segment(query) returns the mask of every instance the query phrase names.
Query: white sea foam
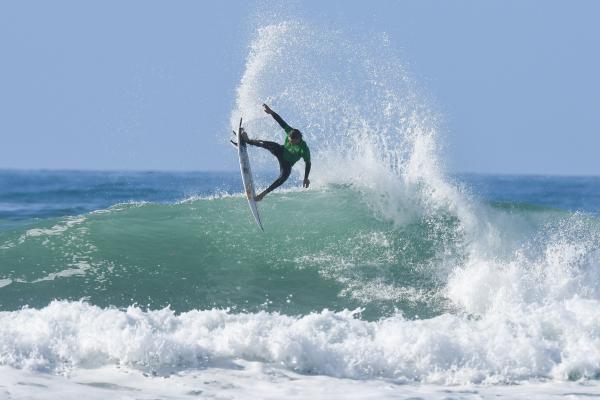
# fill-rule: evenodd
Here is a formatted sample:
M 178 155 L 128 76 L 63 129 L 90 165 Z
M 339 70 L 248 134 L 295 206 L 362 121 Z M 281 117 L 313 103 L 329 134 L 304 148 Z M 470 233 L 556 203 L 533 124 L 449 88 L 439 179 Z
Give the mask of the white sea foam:
M 50 273 L 40 278 L 34 280 L 28 283 L 37 283 L 45 281 L 50 281 L 59 278 L 66 278 L 74 276 L 84 276 L 88 272 L 94 268 L 86 261 L 82 260 L 78 260 L 70 264 L 72 268 L 67 268 L 59 271 Z
M 162 374 L 200 368 L 218 367 L 224 360 L 257 361 L 299 373 L 356 379 L 389 379 L 396 383 L 417 382 L 438 384 L 504 383 L 543 379 L 562 380 L 597 377 L 600 372 L 600 317 L 597 300 L 572 298 L 559 304 L 544 305 L 516 316 L 511 313 L 492 313 L 479 318 L 448 314 L 425 320 L 408 320 L 398 316 L 372 322 L 361 320 L 351 311 L 338 312 L 324 311 L 299 317 L 280 315 L 275 313 L 235 314 L 222 310 L 191 311 L 177 315 L 170 310 L 145 311 L 132 306 L 126 310 L 104 309 L 83 303 L 56 301 L 41 310 L 29 309 L 0 313 L 0 364 L 35 371 L 65 372 L 73 369 L 120 365 L 150 373 Z
M 595 383 L 559 382 L 504 386 L 472 385 L 451 386 L 397 384 L 384 380 L 361 381 L 314 375 L 301 375 L 262 363 L 238 360 L 222 365 L 218 368 L 193 370 L 168 376 L 153 376 L 125 367 L 105 367 L 72 371 L 66 376 L 51 376 L 0 366 L 0 374 L 6 389 L 0 387 L 0 399 L 29 398 L 53 400 L 57 398 L 66 400 L 119 398 L 126 399 L 133 398 L 147 400 L 163 399 L 167 400 L 196 398 L 207 399 L 313 399 L 317 400 L 390 399 L 420 399 L 443 400 L 453 399 L 476 400 L 505 398 L 516 400 L 546 400 L 552 398 L 562 398 L 570 400 L 587 399 L 600 395 L 600 386 Z
M 600 232 L 597 222 L 580 214 L 575 214 L 550 225 L 546 225 L 536 238 L 522 244 L 520 249 L 508 256 L 493 258 L 472 252 L 464 265 L 458 266 L 450 276 L 447 288 L 449 298 L 469 312 L 483 314 L 496 312 L 507 313 L 512 310 L 516 313 L 526 312 L 532 308 L 551 304 L 560 305 L 565 301 L 572 299 L 589 299 L 593 301 L 600 301 Z
M 0 283 L 7 281 L 2 287 L 14 282 L 25 283 L 36 283 L 75 276 L 83 276 L 95 268 L 92 257 L 98 250 L 96 246 L 88 240 L 89 233 L 88 216 L 69 216 L 61 219 L 48 228 L 35 228 L 29 229 L 19 236 L 17 243 L 12 248 L 19 246 L 33 246 L 40 245 L 59 257 L 59 263 L 49 257 L 43 260 L 47 265 L 41 264 L 35 275 L 31 276 L 20 276 L 18 269 Z
M 18 240 L 20 244 L 24 243 L 28 238 L 37 237 L 55 236 L 60 235 L 70 229 L 85 222 L 86 218 L 83 216 L 79 216 L 75 217 L 68 217 L 59 223 L 54 225 L 49 228 L 35 228 L 27 230 Z
M 236 198 L 245 197 L 245 194 L 240 193 L 231 193 L 223 191 L 219 192 L 213 193 L 209 195 L 194 195 L 178 201 L 174 204 L 187 204 L 199 201 L 210 200 L 215 200 L 227 198 Z

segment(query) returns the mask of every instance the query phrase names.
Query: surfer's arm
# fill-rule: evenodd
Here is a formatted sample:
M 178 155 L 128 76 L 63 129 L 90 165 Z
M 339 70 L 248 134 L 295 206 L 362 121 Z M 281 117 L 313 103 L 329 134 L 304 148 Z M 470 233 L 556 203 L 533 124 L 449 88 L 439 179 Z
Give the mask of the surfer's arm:
M 287 133 L 292 129 L 277 113 L 273 112 L 271 114 L 272 116 L 284 130 Z
M 270 109 L 268 105 L 264 104 L 263 103 L 264 110 L 266 113 L 271 115 L 286 132 L 287 133 L 292 129 L 277 113 Z

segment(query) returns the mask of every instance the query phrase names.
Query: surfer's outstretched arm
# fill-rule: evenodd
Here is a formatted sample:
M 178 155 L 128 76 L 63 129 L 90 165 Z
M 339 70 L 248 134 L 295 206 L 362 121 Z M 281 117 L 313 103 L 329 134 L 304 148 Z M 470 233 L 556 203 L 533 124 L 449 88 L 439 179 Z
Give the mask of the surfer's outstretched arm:
M 286 133 L 290 131 L 292 129 L 277 113 L 270 109 L 268 105 L 264 104 L 263 103 L 264 110 L 266 113 L 271 115 L 286 132 Z

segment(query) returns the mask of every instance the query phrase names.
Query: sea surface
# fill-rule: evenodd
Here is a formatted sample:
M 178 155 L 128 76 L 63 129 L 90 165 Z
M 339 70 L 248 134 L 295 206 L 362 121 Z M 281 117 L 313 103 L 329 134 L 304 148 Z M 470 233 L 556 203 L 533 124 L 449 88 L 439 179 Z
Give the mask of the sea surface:
M 444 170 L 447 137 L 434 103 L 419 87 L 385 35 L 359 38 L 297 20 L 259 25 L 249 44 L 245 68 L 237 89 L 230 125 L 234 129 L 241 115 L 250 136 L 282 142 L 282 130 L 260 108 L 267 101 L 291 125 L 302 130 L 312 153 L 311 188 L 301 189 L 302 161 L 295 169 L 288 183 L 258 203 L 265 231 L 258 229 L 247 206 L 238 172 L 162 172 L 0 171 L 0 399 L 290 399 L 587 399 L 600 397 L 600 177 L 457 175 Z M 259 190 L 276 177 L 277 164 L 267 151 L 251 148 L 250 157 Z M 229 148 L 230 128 L 215 138 Z M 237 156 L 232 148 L 229 166 Z
M 474 398 L 526 396 L 580 398 L 600 395 L 600 296 L 600 177 L 454 175 L 449 179 L 476 209 L 476 235 L 466 231 L 457 215 L 445 209 L 396 222 L 378 214 L 369 204 L 368 195 L 348 185 L 326 185 L 303 191 L 295 180 L 259 204 L 266 232 L 257 227 L 243 198 L 239 172 L 114 172 L 2 170 L 0 180 L 0 398 L 112 397 L 119 398 L 269 398 L 314 396 L 328 398 Z

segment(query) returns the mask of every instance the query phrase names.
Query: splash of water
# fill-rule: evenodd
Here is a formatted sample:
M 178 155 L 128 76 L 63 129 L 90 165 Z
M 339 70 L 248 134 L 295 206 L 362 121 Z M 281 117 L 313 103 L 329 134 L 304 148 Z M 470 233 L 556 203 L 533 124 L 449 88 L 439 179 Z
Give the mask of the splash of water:
M 451 183 L 444 173 L 440 159 L 439 119 L 385 36 L 357 40 L 342 32 L 315 27 L 302 22 L 287 21 L 260 27 L 251 45 L 245 71 L 238 88 L 236 108 L 232 115 L 232 124 L 238 115 L 245 115 L 249 131 L 256 136 L 272 140 L 282 140 L 278 128 L 261 109 L 261 102 L 268 103 L 285 117 L 291 125 L 302 130 L 313 154 L 313 179 L 317 187 L 340 184 L 349 186 L 361 194 L 365 202 L 377 216 L 393 222 L 400 229 L 416 220 L 431 226 L 428 234 L 438 238 L 438 255 L 429 267 L 436 270 L 447 283 L 445 294 L 458 307 L 474 313 L 485 313 L 514 303 L 531 304 L 527 299 L 537 292 L 538 304 L 579 296 L 598 298 L 596 288 L 580 284 L 582 277 L 597 269 L 598 234 L 586 217 L 560 216 L 550 222 L 494 210 Z M 257 158 L 263 164 L 268 157 L 258 151 Z

